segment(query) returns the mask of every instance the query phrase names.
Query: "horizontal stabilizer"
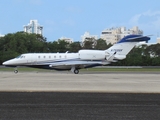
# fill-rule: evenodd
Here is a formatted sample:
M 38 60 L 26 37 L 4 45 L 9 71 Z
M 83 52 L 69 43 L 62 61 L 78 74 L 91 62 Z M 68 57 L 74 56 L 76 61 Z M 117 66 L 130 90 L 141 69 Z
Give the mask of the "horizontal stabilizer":
M 136 40 L 141 39 L 152 35 L 148 35 L 146 36 L 142 36 L 130 38 L 126 39 L 129 40 L 135 40 L 138 39 Z
M 129 35 L 123 38 L 118 42 L 117 43 L 131 42 L 140 42 L 144 41 L 148 42 L 150 39 L 151 38 L 147 36 L 137 35 Z

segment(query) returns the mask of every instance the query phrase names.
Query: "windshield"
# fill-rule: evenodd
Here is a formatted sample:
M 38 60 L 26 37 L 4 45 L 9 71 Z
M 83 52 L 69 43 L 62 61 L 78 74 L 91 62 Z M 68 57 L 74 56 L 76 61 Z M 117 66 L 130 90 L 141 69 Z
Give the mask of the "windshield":
M 26 58 L 24 57 L 26 56 L 22 54 L 22 55 L 17 56 L 16 59 Z
M 16 57 L 17 59 L 22 57 L 20 56 L 22 55 L 20 55 Z

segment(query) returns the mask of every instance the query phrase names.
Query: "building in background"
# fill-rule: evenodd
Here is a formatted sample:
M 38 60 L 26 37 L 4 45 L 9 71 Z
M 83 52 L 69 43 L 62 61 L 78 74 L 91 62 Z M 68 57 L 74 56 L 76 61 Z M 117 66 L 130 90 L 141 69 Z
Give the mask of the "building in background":
M 86 41 L 88 39 L 93 39 L 97 40 L 98 38 L 98 36 L 96 35 L 90 35 L 90 33 L 89 32 L 85 32 L 84 35 L 81 36 L 81 41 L 82 43 Z
M 69 44 L 73 43 L 73 39 L 72 38 L 62 37 L 58 40 L 64 40 L 66 42 L 71 43 Z
M 160 45 L 160 37 L 157 38 L 157 43 L 159 43 Z
M 142 30 L 138 30 L 140 29 L 136 26 L 130 29 L 126 30 L 126 27 L 112 28 L 103 30 L 101 33 L 100 38 L 106 41 L 107 44 L 111 43 L 112 44 L 116 43 L 118 41 L 124 37 L 128 35 L 133 34 L 143 35 L 143 31 Z
M 83 47 L 86 41 L 92 41 L 93 42 L 92 46 L 94 47 L 97 43 L 98 36 L 96 35 L 90 35 L 90 33 L 89 32 L 85 32 L 84 35 L 81 35 L 81 46 Z
M 24 26 L 24 32 L 31 33 L 39 34 L 42 35 L 43 33 L 43 26 L 39 25 L 37 20 L 30 20 L 30 23 L 29 24 Z

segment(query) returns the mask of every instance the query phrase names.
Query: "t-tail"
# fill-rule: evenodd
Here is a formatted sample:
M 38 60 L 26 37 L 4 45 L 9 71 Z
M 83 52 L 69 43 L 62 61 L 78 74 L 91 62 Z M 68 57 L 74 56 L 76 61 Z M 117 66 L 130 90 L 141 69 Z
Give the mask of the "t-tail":
M 150 39 L 151 38 L 147 36 L 137 35 L 129 35 L 123 38 L 111 47 L 109 49 L 105 50 L 106 54 L 107 54 L 109 55 L 105 58 L 109 61 L 114 62 L 116 60 L 120 60 L 125 59 L 127 54 L 132 50 L 137 43 L 145 41 L 146 42 L 148 42 Z

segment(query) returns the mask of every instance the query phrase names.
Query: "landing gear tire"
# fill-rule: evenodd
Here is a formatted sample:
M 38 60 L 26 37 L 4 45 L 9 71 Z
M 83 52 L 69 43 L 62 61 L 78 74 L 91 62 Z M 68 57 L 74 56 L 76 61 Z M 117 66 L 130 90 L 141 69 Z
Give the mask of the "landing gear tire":
M 78 68 L 77 70 L 76 68 L 74 71 L 75 74 L 78 74 L 79 72 Z
M 17 74 L 18 72 L 18 70 L 14 70 L 14 73 Z

